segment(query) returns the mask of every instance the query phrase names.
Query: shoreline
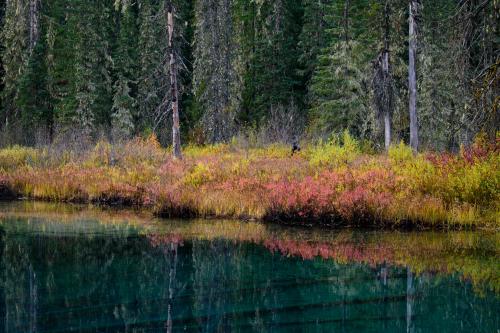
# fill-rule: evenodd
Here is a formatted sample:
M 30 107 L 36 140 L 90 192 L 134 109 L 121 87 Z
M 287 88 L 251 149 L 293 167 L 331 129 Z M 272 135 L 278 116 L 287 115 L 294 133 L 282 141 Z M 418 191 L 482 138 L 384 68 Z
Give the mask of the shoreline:
M 102 142 L 87 151 L 76 153 L 69 150 L 57 153 L 41 148 L 12 147 L 0 150 L 0 199 L 23 199 L 53 202 L 93 204 L 104 206 L 133 207 L 150 210 L 155 216 L 165 218 L 211 218 L 264 221 L 279 224 L 305 226 L 318 226 L 328 229 L 351 227 L 372 229 L 447 230 L 500 229 L 500 143 L 472 147 L 458 154 L 438 153 L 422 153 L 415 156 L 410 148 L 402 144 L 392 147 L 386 155 L 364 152 L 354 140 L 348 145 L 327 144 L 306 147 L 298 154 L 290 156 L 289 147 L 277 145 L 261 148 L 243 149 L 232 145 L 198 146 L 185 147 L 183 160 L 172 160 L 169 150 L 162 148 L 153 140 L 136 139 L 119 145 Z
M 428 226 L 409 221 L 395 223 L 387 222 L 383 224 L 378 223 L 372 224 L 353 223 L 346 221 L 340 221 L 332 222 L 317 220 L 305 221 L 307 220 L 285 220 L 244 216 L 190 215 L 187 216 L 175 215 L 166 216 L 155 212 L 153 206 L 144 206 L 133 204 L 94 202 L 78 200 L 74 201 L 53 201 L 34 198 L 18 197 L 7 197 L 0 196 L 0 204 L 11 204 L 20 203 L 61 205 L 83 210 L 89 207 L 96 210 L 110 212 L 119 214 L 131 212 L 138 215 L 144 213 L 152 219 L 158 219 L 162 221 L 176 220 L 187 221 L 205 220 L 208 221 L 231 221 L 259 223 L 307 230 L 338 231 L 346 230 L 361 231 L 385 232 L 389 231 L 402 232 L 452 232 L 456 231 L 485 232 L 499 232 L 500 228 L 486 224 L 474 225 L 436 225 Z

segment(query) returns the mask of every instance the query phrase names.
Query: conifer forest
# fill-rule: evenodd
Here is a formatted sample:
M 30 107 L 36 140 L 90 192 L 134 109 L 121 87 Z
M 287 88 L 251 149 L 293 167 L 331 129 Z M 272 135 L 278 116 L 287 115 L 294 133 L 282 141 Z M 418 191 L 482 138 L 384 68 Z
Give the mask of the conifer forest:
M 251 137 L 262 143 L 326 140 L 347 130 L 356 139 L 372 143 L 376 149 L 403 141 L 415 149 L 457 152 L 461 145 L 470 145 L 479 132 L 494 140 L 499 127 L 499 50 L 500 2 L 496 0 L 171 0 L 5 0 L 0 4 L 1 32 L 0 143 L 4 146 L 14 144 L 34 146 L 58 142 L 92 142 L 104 138 L 113 142 L 155 133 L 164 146 L 172 145 L 172 111 L 179 114 L 181 143 L 211 144 L 228 142 L 237 137 Z M 169 38 L 169 12 L 172 20 L 172 39 Z

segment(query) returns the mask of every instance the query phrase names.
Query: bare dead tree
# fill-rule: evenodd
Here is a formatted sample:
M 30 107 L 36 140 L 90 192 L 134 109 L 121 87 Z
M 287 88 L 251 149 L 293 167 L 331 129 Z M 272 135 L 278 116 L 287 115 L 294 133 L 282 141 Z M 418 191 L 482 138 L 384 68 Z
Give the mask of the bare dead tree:
M 173 156 L 177 159 L 182 159 L 180 135 L 179 106 L 177 72 L 177 65 L 174 44 L 174 8 L 170 0 L 167 4 L 167 17 L 168 39 L 170 72 L 170 79 L 171 101 L 173 122 L 172 125 L 173 147 Z

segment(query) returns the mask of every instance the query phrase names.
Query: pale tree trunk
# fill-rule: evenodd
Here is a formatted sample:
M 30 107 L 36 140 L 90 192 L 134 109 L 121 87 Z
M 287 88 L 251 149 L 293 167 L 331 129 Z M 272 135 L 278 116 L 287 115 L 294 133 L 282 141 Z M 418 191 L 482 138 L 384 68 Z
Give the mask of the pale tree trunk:
M 41 4 L 41 0 L 30 0 L 29 3 L 29 40 L 29 49 L 31 54 L 39 38 L 39 26 L 40 28 L 39 19 L 40 15 L 39 15 Z
M 391 141 L 391 117 L 390 113 L 386 112 L 384 115 L 384 131 L 385 145 L 385 149 L 388 151 L 390 147 Z
M 410 13 L 409 18 L 409 102 L 410 124 L 410 145 L 415 152 L 417 152 L 419 143 L 418 132 L 417 103 L 417 75 L 416 71 L 417 45 L 417 33 L 419 12 L 421 5 L 421 0 L 410 0 L 410 4 L 409 9 Z
M 166 332 L 171 333 L 173 329 L 173 323 L 172 314 L 174 297 L 174 293 L 176 286 L 176 276 L 178 256 L 178 244 L 172 242 L 170 245 L 170 259 L 169 285 L 168 290 L 168 300 L 167 315 Z
M 412 333 L 416 330 L 415 329 L 412 319 L 413 319 L 414 295 L 413 278 L 413 274 L 410 268 L 411 267 L 407 267 L 407 289 L 406 298 L 407 296 L 406 303 L 406 313 L 407 333 Z
M 174 9 L 170 1 L 167 5 L 167 15 L 168 37 L 168 43 L 170 55 L 170 84 L 173 122 L 172 126 L 173 144 L 173 155 L 177 160 L 182 158 L 181 148 L 180 133 L 179 108 L 177 72 L 177 65 L 174 44 Z
M 386 103 L 384 115 L 384 127 L 385 149 L 389 150 L 390 145 L 391 141 L 391 124 L 392 102 L 392 86 L 390 69 L 389 38 L 389 4 L 387 0 L 384 9 L 384 50 L 382 54 L 382 67 L 384 80 L 385 84 L 384 87 L 386 99 L 385 103 Z

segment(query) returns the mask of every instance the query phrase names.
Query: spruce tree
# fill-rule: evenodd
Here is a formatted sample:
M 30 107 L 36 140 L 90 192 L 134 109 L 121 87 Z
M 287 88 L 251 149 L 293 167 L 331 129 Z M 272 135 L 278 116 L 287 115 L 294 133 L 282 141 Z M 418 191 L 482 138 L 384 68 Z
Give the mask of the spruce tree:
M 300 53 L 299 60 L 302 67 L 301 73 L 306 84 L 310 81 L 312 75 L 318 63 L 318 57 L 321 51 L 327 46 L 329 29 L 334 28 L 333 24 L 335 21 L 332 16 L 333 12 L 332 7 L 333 0 L 303 0 L 304 12 L 302 28 L 299 45 Z
M 145 0 L 140 0 L 139 5 L 139 60 L 138 95 L 137 99 L 139 110 L 135 120 L 137 125 L 141 131 L 151 131 L 155 129 L 159 126 L 161 127 L 166 120 L 168 103 L 168 64 L 166 63 L 167 49 L 167 34 L 165 20 L 163 1 Z
M 195 9 L 196 27 L 194 38 L 195 47 L 194 51 L 193 87 L 196 100 L 204 112 L 202 119 L 205 137 L 208 142 L 219 142 L 229 140 L 234 132 L 234 119 L 239 106 L 236 65 L 237 47 L 235 43 L 232 10 L 233 0 L 207 0 L 205 1 L 197 1 Z
M 21 126 L 24 133 L 31 133 L 31 135 L 25 135 L 23 139 L 23 143 L 28 144 L 36 144 L 38 139 L 46 139 L 49 143 L 52 139 L 54 121 L 52 103 L 47 79 L 48 75 L 46 63 L 46 51 L 47 47 L 45 38 L 42 38 L 34 48 L 32 53 L 29 58 L 27 68 L 18 82 L 18 86 L 19 92 L 16 104 L 20 111 Z M 45 137 L 38 138 L 32 135 L 36 132 Z
M 139 60 L 138 55 L 138 32 L 136 11 L 136 7 L 131 4 L 124 3 L 118 8 L 118 36 L 114 52 L 113 61 L 115 71 L 115 80 L 113 89 L 114 93 L 112 112 L 112 124 L 114 136 L 118 138 L 130 138 L 135 129 L 134 118 L 138 118 L 137 87 L 138 65 Z
M 326 137 L 334 133 L 338 134 L 347 129 L 357 137 L 367 137 L 369 130 L 368 115 L 371 110 L 368 94 L 368 59 L 373 59 L 374 54 L 368 50 L 364 44 L 363 38 L 366 28 L 360 19 L 369 9 L 365 1 L 351 1 L 347 0 L 343 2 L 335 2 L 325 8 L 328 14 L 329 24 L 333 27 L 326 32 L 327 46 L 322 49 L 318 57 L 318 62 L 312 76 L 308 90 L 308 94 L 310 109 L 310 134 L 318 134 L 322 137 Z
M 16 104 L 18 99 L 19 91 L 18 83 L 20 78 L 24 73 L 26 69 L 29 55 L 28 48 L 28 9 L 28 2 L 25 0 L 14 0 L 6 2 L 1 38 L 3 44 L 2 61 L 4 73 L 3 76 L 3 88 L 2 95 L 3 107 L 2 122 L 7 130 L 19 125 L 18 110 Z
M 78 9 L 77 40 L 76 46 L 75 83 L 76 110 L 73 118 L 74 126 L 80 129 L 85 136 L 95 135 L 97 129 L 106 130 L 110 128 L 111 119 L 110 115 L 112 90 L 110 70 L 111 70 L 111 55 L 109 41 L 109 29 L 111 1 L 90 1 L 77 2 L 74 9 Z
M 298 70 L 298 60 L 299 54 L 298 43 L 301 30 L 302 14 L 302 6 L 295 1 L 284 0 L 276 1 L 263 1 L 259 10 L 259 32 L 256 44 L 254 79 L 256 87 L 255 99 L 252 107 L 257 119 L 268 117 L 272 107 L 287 106 L 301 101 L 301 82 Z

